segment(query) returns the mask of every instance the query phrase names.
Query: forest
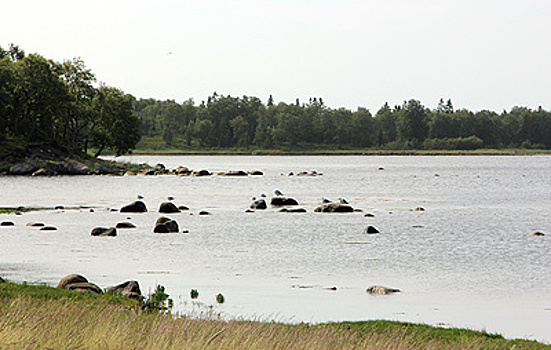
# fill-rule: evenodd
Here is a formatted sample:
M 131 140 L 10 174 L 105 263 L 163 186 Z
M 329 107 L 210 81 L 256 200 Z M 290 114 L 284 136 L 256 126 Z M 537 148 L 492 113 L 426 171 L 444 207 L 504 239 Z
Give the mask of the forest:
M 57 63 L 37 54 L 26 55 L 18 46 L 12 44 L 6 49 L 0 47 L 0 147 L 3 140 L 54 145 L 74 154 L 88 154 L 92 152 L 96 157 L 106 151 L 121 155 L 130 152 L 138 146 L 140 150 L 181 149 L 207 150 L 218 149 L 293 150 L 350 149 L 413 150 L 462 150 L 515 148 L 532 149 L 551 149 L 551 111 L 518 107 L 499 113 L 487 110 L 473 112 L 466 109 L 455 109 L 451 99 L 442 99 L 433 110 L 414 99 L 392 107 L 385 103 L 374 115 L 368 109 L 360 107 L 355 110 L 327 107 L 321 97 L 310 98 L 306 103 L 297 100 L 292 103 L 275 102 L 271 95 L 264 104 L 259 97 L 236 97 L 213 94 L 197 105 L 191 98 L 180 104 L 174 100 L 139 99 L 118 89 L 101 83 L 79 58 Z
M 325 105 L 322 98 L 311 98 L 306 104 L 297 100 L 291 104 L 280 102 L 276 104 L 271 95 L 265 105 L 258 97 L 241 97 L 223 96 L 215 93 L 197 106 L 191 99 L 180 104 L 172 100 L 162 101 L 151 99 L 141 99 L 136 102 L 135 110 L 141 121 L 141 135 L 146 138 L 162 138 L 165 147 L 172 146 L 176 148 L 218 148 L 295 149 L 379 149 L 402 150 L 422 149 L 433 150 L 471 150 L 483 148 L 501 149 L 506 148 L 551 149 L 551 112 L 539 108 L 535 110 L 523 107 L 516 107 L 500 114 L 486 110 L 475 112 L 464 109 L 455 110 L 452 101 L 441 99 L 435 109 L 426 108 L 420 101 L 412 99 L 394 107 L 384 104 L 374 115 L 367 109 L 361 107 L 354 111 L 344 108 L 333 109 Z

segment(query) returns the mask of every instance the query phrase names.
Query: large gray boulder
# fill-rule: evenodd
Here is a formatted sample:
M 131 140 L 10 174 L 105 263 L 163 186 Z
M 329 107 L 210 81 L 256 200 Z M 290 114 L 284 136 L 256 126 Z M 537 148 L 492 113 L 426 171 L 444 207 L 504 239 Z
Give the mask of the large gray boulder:
M 76 274 L 72 274 L 63 278 L 59 283 L 57 287 L 58 288 L 81 292 L 89 292 L 95 294 L 103 294 L 103 290 L 100 287 L 93 283 L 90 283 L 84 276 Z
M 32 163 L 20 163 L 13 166 L 9 168 L 9 174 L 14 175 L 29 175 L 33 173 L 40 168 L 36 164 Z
M 163 202 L 162 204 L 161 202 L 159 209 L 159 213 L 180 213 L 181 211 L 171 202 Z
M 136 201 L 132 203 L 121 208 L 120 211 L 121 212 L 140 213 L 142 213 L 147 212 L 147 208 L 145 204 L 141 201 Z
M 334 213 L 347 213 L 354 212 L 354 210 L 352 206 L 346 204 L 334 203 L 328 203 L 330 204 L 325 204 L 314 209 L 315 212 Z
M 143 298 L 140 287 L 138 281 L 130 280 L 115 286 L 110 287 L 106 288 L 106 291 L 112 291 L 120 293 L 125 297 L 126 297 L 138 300 L 142 300 Z
M 270 202 L 271 206 L 277 207 L 286 206 L 291 206 L 298 205 L 298 202 L 293 198 L 281 196 L 275 196 L 277 197 L 272 197 Z

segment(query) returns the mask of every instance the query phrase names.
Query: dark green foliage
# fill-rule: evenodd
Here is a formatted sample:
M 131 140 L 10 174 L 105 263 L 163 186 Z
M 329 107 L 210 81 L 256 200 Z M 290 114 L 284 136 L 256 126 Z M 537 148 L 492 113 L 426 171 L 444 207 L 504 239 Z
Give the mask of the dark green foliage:
M 198 291 L 196 289 L 192 289 L 190 293 L 190 297 L 193 299 L 197 299 L 199 295 Z
M 225 302 L 225 300 L 224 296 L 220 293 L 216 295 L 216 301 L 221 304 Z
M 144 301 L 143 308 L 144 311 L 153 313 L 157 313 L 162 312 L 160 313 L 168 312 L 172 309 L 173 305 L 173 300 L 169 298 L 169 295 L 165 291 L 165 287 L 161 285 L 157 285 L 155 291 L 149 295 L 147 299 Z

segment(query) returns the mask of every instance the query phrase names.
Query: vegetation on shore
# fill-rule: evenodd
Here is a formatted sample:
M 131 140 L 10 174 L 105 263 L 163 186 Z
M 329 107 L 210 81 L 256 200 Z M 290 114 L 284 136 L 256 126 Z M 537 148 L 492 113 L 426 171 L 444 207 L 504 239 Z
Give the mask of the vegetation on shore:
M 551 346 L 528 340 L 507 340 L 498 335 L 461 329 L 446 329 L 405 323 L 385 321 L 347 322 L 312 325 L 303 324 L 293 325 L 268 322 L 208 319 L 197 319 L 171 315 L 164 312 L 157 313 L 143 312 L 136 301 L 107 294 L 100 296 L 75 292 L 43 286 L 20 285 L 0 282 L 0 347 L 9 349 L 80 348 L 125 349 L 230 349 L 422 349 L 551 349 Z

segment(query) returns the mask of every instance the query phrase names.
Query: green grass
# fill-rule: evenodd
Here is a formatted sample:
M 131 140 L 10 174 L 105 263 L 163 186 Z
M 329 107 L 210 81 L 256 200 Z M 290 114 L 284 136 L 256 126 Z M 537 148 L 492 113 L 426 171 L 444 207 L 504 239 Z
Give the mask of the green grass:
M 0 283 L 0 349 L 252 349 L 497 349 L 551 349 L 551 347 L 534 341 L 518 340 L 507 340 L 498 335 L 461 329 L 444 329 L 421 325 L 384 321 L 346 322 L 315 325 L 300 324 L 296 325 L 251 321 L 223 321 L 215 319 L 197 319 L 157 313 L 142 313 L 133 301 L 114 296 L 98 296 L 67 291 L 49 287 Z

